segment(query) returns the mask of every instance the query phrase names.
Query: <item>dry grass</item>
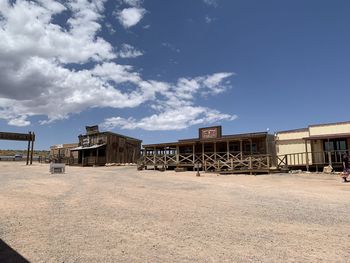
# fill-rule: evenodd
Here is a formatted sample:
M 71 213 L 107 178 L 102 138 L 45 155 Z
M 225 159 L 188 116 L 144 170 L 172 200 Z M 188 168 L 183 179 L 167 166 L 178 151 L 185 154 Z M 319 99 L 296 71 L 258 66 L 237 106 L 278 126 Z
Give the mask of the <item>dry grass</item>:
M 207 175 L 196 177 L 195 172 L 177 173 L 173 172 L 137 171 L 135 167 L 110 167 L 90 168 L 68 167 L 65 175 L 50 175 L 48 165 L 36 164 L 29 168 L 22 163 L 0 162 L 0 238 L 31 262 L 348 262 L 350 255 L 350 184 L 342 184 L 340 178 L 327 175 L 276 175 L 246 176 L 242 175 L 222 176 Z

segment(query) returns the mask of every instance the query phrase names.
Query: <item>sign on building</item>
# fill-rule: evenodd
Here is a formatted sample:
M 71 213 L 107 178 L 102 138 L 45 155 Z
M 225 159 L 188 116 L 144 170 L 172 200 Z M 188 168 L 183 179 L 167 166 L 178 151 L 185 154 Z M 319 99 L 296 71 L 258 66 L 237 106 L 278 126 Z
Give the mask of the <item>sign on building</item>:
M 200 128 L 199 131 L 199 137 L 201 140 L 204 139 L 213 139 L 220 138 L 222 135 L 222 127 L 220 126 L 214 126 L 216 127 L 212 127 Z

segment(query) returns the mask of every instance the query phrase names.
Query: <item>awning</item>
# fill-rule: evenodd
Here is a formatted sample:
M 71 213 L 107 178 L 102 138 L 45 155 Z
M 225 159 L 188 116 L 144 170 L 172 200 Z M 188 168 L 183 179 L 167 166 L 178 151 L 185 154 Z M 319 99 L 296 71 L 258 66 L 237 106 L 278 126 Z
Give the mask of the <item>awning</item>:
M 98 145 L 95 145 L 87 147 L 80 146 L 75 148 L 70 149 L 70 151 L 79 151 L 83 150 L 96 149 L 104 146 L 107 144 L 102 144 Z

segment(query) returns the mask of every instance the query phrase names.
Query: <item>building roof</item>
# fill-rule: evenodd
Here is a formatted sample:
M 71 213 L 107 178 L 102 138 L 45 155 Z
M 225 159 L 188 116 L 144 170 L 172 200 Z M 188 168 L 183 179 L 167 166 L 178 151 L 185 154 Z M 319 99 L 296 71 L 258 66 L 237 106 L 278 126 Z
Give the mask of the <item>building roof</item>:
M 175 147 L 178 145 L 192 145 L 196 143 L 207 142 L 220 142 L 232 140 L 249 139 L 261 137 L 266 137 L 268 134 L 268 132 L 256 132 L 254 133 L 248 133 L 238 134 L 228 135 L 224 135 L 218 138 L 208 139 L 204 139 L 200 140 L 199 138 L 183 139 L 178 140 L 177 142 L 163 143 L 153 144 L 149 144 L 143 145 L 143 148 L 165 147 L 169 147 L 173 146 Z
M 141 142 L 143 141 L 136 138 L 131 137 L 124 135 L 108 131 L 103 131 L 105 132 L 98 132 L 91 134 L 83 134 L 79 135 L 82 136 L 97 135 L 95 134 L 101 135 L 106 134 L 113 135 L 126 138 L 126 139 L 133 140 Z
M 315 124 L 309 125 L 307 128 L 303 128 L 288 130 L 275 132 L 278 134 L 281 133 L 288 133 L 297 132 L 308 131 L 310 127 L 315 127 L 326 126 L 339 125 L 346 124 L 350 124 L 350 121 L 346 121 L 342 122 L 329 123 L 319 124 Z
M 107 144 L 98 144 L 100 145 L 96 145 L 85 147 L 81 146 L 74 148 L 70 149 L 70 151 L 78 151 L 82 150 L 95 149 L 105 146 Z

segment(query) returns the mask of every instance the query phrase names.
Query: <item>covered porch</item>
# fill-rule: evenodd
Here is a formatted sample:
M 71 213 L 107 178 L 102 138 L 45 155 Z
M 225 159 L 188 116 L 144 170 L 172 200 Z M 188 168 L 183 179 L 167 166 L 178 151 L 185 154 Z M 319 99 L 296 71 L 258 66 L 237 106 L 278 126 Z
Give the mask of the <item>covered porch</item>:
M 274 164 L 273 138 L 266 133 L 253 133 L 247 134 L 224 136 L 214 139 L 199 139 L 179 140 L 178 142 L 148 145 L 144 145 L 143 158 L 142 156 L 143 165 L 148 169 L 172 169 L 180 167 L 192 170 L 199 169 L 207 172 L 248 173 L 269 172 Z
M 97 166 L 101 165 L 101 166 L 106 164 L 106 144 L 101 144 L 99 145 L 95 145 L 87 147 L 80 146 L 75 148 L 71 149 L 71 151 L 77 151 L 78 153 L 78 157 L 76 158 L 70 158 L 69 163 L 70 165 L 91 166 L 95 165 Z
M 294 153 L 282 155 L 278 155 L 277 158 L 278 166 L 280 167 L 284 166 L 290 169 L 301 169 L 306 168 L 307 171 L 311 170 L 314 171 L 321 171 L 323 167 L 328 165 L 332 166 L 335 170 L 342 170 L 342 157 L 346 152 L 349 156 L 350 133 L 346 133 L 342 134 L 331 134 L 312 136 L 304 137 L 303 140 L 305 144 L 305 152 Z

